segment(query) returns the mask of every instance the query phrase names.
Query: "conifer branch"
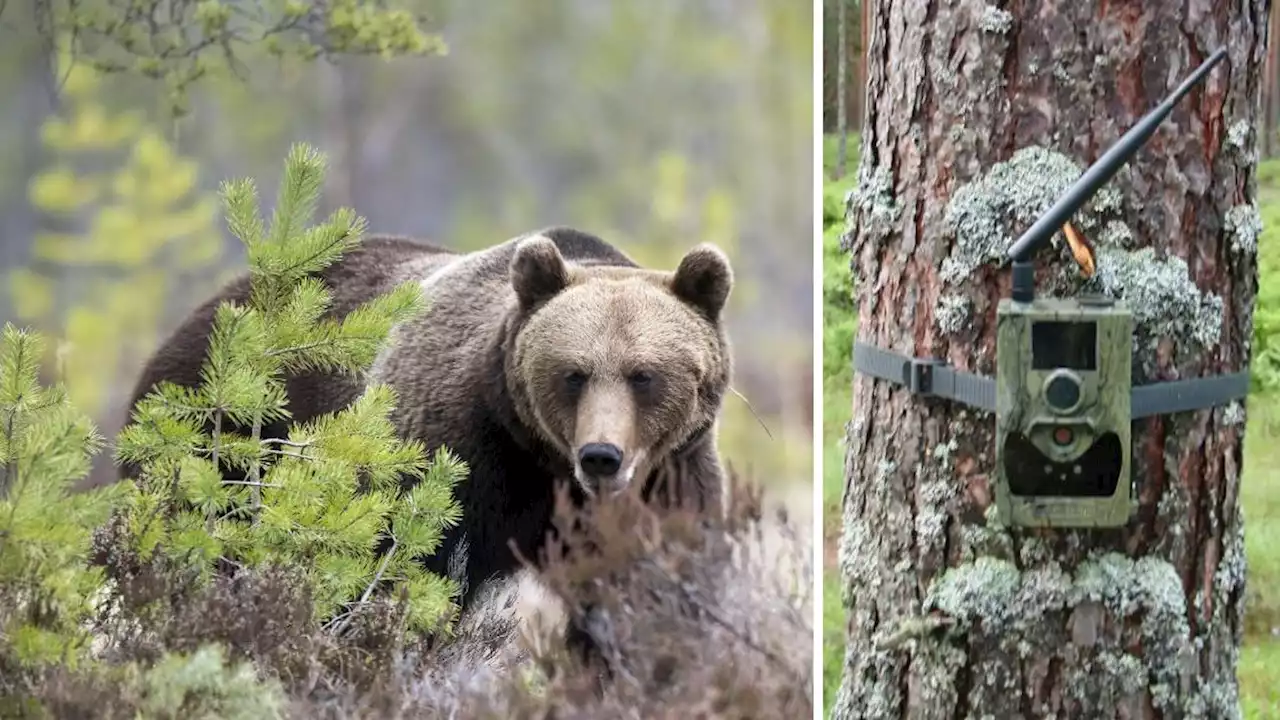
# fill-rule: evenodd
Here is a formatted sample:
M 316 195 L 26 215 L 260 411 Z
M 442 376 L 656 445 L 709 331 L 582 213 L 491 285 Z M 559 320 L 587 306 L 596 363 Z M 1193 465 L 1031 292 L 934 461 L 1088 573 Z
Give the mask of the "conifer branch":
M 280 438 L 267 438 L 260 441 L 263 445 L 274 444 L 295 448 L 305 448 L 313 446 L 313 441 L 292 441 Z
M 352 607 L 332 621 L 329 626 L 333 633 L 341 633 L 349 623 L 355 612 L 362 606 L 367 603 L 389 565 L 394 554 L 399 547 L 397 539 L 392 535 L 392 545 L 385 554 L 372 580 L 367 586 L 360 597 Z
M 398 541 L 393 534 L 393 541 L 392 545 L 388 550 L 383 558 L 379 567 L 372 580 L 363 593 L 359 601 L 361 603 L 367 602 L 372 593 L 381 579 L 398 547 Z
M 344 343 L 369 342 L 380 342 L 385 340 L 386 334 L 378 334 L 374 335 L 355 335 L 333 338 L 329 338 L 299 345 L 274 349 L 268 352 L 266 356 L 272 358 L 303 353 L 309 351 L 329 347 L 341 348 Z
M 260 522 L 261 499 L 261 474 L 262 460 L 260 455 L 251 459 L 250 474 L 251 499 L 252 507 L 251 512 L 255 526 Z M 251 433 L 251 437 L 254 442 L 259 442 L 262 426 L 261 417 L 257 416 L 254 421 Z
M 15 430 L 14 425 L 16 409 L 11 409 L 6 412 L 5 431 L 5 444 L 8 455 L 3 471 L 3 475 L 0 475 L 0 499 L 6 499 L 8 496 L 11 480 L 17 474 L 17 456 L 14 450 L 15 444 Z
M 400 574 L 393 571 L 408 552 L 417 554 L 461 514 L 452 490 L 466 468 L 445 452 L 428 462 L 423 445 L 399 439 L 393 421 L 394 391 L 373 385 L 349 407 L 278 434 L 275 421 L 290 419 L 286 378 L 300 368 L 347 369 L 367 366 L 372 349 L 384 343 L 391 328 L 419 305 L 416 286 L 405 285 L 352 311 L 341 320 L 331 319 L 332 291 L 311 275 L 357 243 L 364 220 L 347 211 L 333 213 L 327 224 L 305 227 L 322 183 L 320 155 L 303 145 L 290 151 L 270 231 L 264 232 L 252 182 L 224 183 L 222 195 L 227 217 L 248 251 L 251 285 L 247 304 L 222 303 L 215 311 L 208 349 L 197 389 L 163 385 L 150 395 L 135 424 L 122 433 L 117 454 L 139 464 L 144 477 L 163 477 L 180 466 L 171 483 L 146 490 L 147 502 L 137 506 L 158 514 L 158 525 L 130 518 L 129 532 L 204 578 L 236 563 L 252 570 L 266 562 L 297 567 L 306 575 L 318 620 L 326 627 L 346 627 L 342 609 L 368 603 L 379 584 L 390 584 L 405 595 L 411 632 L 433 632 L 435 609 L 452 601 L 448 584 L 420 569 Z M 398 534 L 389 550 L 375 561 L 369 554 L 379 536 L 389 535 L 393 520 Z M 411 475 L 419 487 L 402 495 L 396 476 Z M 244 472 L 243 478 L 227 480 L 224 465 Z
M 5 434 L 7 458 L 3 473 L 0 477 L 0 499 L 7 498 L 11 487 L 17 484 L 16 480 L 18 472 L 17 434 L 15 425 L 18 413 L 24 399 L 23 391 L 17 386 L 22 382 L 21 377 L 29 361 L 26 356 L 26 338 L 15 332 L 6 334 L 14 356 L 10 370 L 11 377 L 6 378 L 16 386 L 11 406 L 7 409 L 5 425 Z
M 211 438 L 212 450 L 212 463 L 216 469 L 220 469 L 220 461 L 222 412 L 219 410 L 213 413 L 214 425 Z M 208 508 L 205 514 L 205 523 L 207 532 L 213 532 L 215 527 L 213 508 Z

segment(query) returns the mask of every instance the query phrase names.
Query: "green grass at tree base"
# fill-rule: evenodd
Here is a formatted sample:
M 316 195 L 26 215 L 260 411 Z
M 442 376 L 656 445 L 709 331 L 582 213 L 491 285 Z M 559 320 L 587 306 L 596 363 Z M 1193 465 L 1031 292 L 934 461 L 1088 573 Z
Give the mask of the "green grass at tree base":
M 1269 720 L 1280 717 L 1280 637 L 1252 637 L 1247 639 L 1241 653 L 1237 674 L 1240 684 L 1242 717 L 1252 720 Z
M 1272 371 L 1269 357 L 1260 362 L 1257 357 L 1270 345 L 1264 341 L 1255 345 L 1254 375 L 1257 388 L 1248 400 L 1248 422 L 1244 448 L 1244 470 L 1241 482 L 1241 502 L 1244 510 L 1248 575 L 1246 583 L 1246 633 L 1238 669 L 1243 717 L 1249 720 L 1280 717 L 1280 441 L 1280 392 L 1272 388 L 1280 382 L 1280 372 Z M 845 617 L 841 601 L 842 579 L 833 561 L 840 530 L 845 458 L 844 437 L 852 406 L 850 355 L 855 323 L 848 255 L 839 251 L 839 238 L 844 229 L 843 208 L 845 195 L 853 186 L 857 171 L 857 137 L 850 136 L 846 177 L 831 181 L 836 145 L 833 137 L 824 138 L 824 188 L 823 431 L 823 483 L 825 543 L 828 560 L 823 569 L 823 712 L 829 717 L 843 672 Z M 1254 321 L 1264 323 L 1274 313 L 1280 329 L 1280 302 L 1272 303 L 1273 294 L 1280 301 L 1280 160 L 1265 161 L 1258 167 L 1260 212 L 1265 226 L 1259 242 L 1259 289 Z

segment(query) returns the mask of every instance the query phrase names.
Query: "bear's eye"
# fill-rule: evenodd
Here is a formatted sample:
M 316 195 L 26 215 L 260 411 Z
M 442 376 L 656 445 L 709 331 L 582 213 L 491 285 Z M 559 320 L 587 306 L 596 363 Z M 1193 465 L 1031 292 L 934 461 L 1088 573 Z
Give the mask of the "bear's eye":
M 575 370 L 569 372 L 565 375 L 564 380 L 567 389 L 573 392 L 579 391 L 586 384 L 588 377 L 584 372 Z
M 628 377 L 628 381 L 633 388 L 639 390 L 643 390 L 649 388 L 652 383 L 652 375 L 645 371 L 634 371 Z

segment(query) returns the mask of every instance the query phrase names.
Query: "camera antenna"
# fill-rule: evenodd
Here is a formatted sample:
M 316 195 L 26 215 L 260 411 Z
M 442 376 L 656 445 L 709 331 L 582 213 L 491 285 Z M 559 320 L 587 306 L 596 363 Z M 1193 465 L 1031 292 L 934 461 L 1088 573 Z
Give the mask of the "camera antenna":
M 1166 98 L 1132 127 L 1089 167 L 1073 185 L 1009 247 L 1008 256 L 1012 261 L 1012 298 L 1015 302 L 1026 303 L 1032 302 L 1035 294 L 1033 256 L 1074 213 L 1114 176 L 1117 171 L 1141 149 L 1178 102 L 1207 75 L 1214 66 L 1227 56 L 1227 49 L 1223 47 L 1216 51 L 1197 68 Z

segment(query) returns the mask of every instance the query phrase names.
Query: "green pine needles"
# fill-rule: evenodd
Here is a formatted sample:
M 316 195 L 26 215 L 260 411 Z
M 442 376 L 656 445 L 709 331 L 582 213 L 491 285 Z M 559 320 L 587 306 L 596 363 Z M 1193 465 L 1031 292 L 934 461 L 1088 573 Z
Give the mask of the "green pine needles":
M 0 601 L 0 655 L 9 655 L 18 662 L 75 664 L 90 640 L 85 625 L 93 613 L 93 600 L 104 582 L 101 568 L 90 568 L 87 561 L 93 532 L 108 517 L 121 490 L 115 487 L 76 493 L 72 485 L 87 475 L 93 453 L 101 447 L 101 439 L 91 421 L 70 405 L 61 386 L 41 387 L 37 378 L 44 345 L 40 338 L 6 324 L 0 344 Z
M 71 405 L 61 384 L 41 385 L 41 338 L 7 324 L 0 339 L 0 716 L 100 712 L 113 702 L 110 717 L 278 717 L 283 715 L 284 683 L 300 683 L 313 672 L 375 672 L 391 661 L 405 634 L 448 633 L 456 612 L 454 583 L 426 571 L 419 560 L 437 550 L 445 530 L 461 519 L 452 491 L 466 476 L 466 465 L 444 447 L 428 458 L 422 443 L 398 439 L 392 415 L 397 397 L 389 386 L 373 383 L 347 409 L 294 426 L 284 439 L 267 430 L 290 418 L 284 378 L 300 371 L 359 375 L 369 369 L 394 327 L 426 307 L 416 283 L 407 283 L 339 318 L 331 317 L 332 294 L 314 275 L 360 244 L 365 221 L 346 208 L 311 226 L 324 175 L 325 158 L 300 144 L 291 150 L 270 227 L 261 220 L 253 182 L 230 182 L 221 189 L 229 226 L 246 246 L 251 269 L 249 302 L 218 307 L 199 386 L 161 385 L 142 401 L 116 443 L 116 458 L 139 469 L 135 478 L 86 492 L 74 489 L 103 443 L 91 421 Z M 248 617 L 243 627 L 225 621 L 242 604 Z M 373 605 L 376 600 L 394 603 L 392 615 Z
M 132 423 L 118 437 L 116 457 L 142 468 L 125 502 L 128 533 L 144 558 L 156 552 L 197 565 L 205 578 L 218 567 L 288 566 L 301 569 L 309 580 L 317 620 L 342 630 L 350 613 L 384 587 L 406 604 L 406 630 L 425 632 L 447 628 L 454 614 L 455 583 L 426 571 L 418 560 L 438 548 L 444 530 L 461 520 L 453 489 L 467 474 L 464 463 L 443 447 L 429 461 L 421 442 L 399 440 L 391 419 L 396 397 L 390 386 L 373 383 L 349 409 L 292 428 L 286 439 L 262 438 L 263 427 L 289 418 L 283 378 L 297 371 L 360 373 L 369 368 L 393 328 L 425 308 L 417 283 L 408 282 L 339 319 L 327 317 L 331 293 L 313 275 L 359 244 L 366 222 L 349 209 L 336 210 L 323 224 L 310 226 L 324 178 L 326 158 L 307 145 L 295 145 L 289 153 L 270 227 L 263 227 L 255 185 L 249 180 L 225 183 L 221 193 L 230 229 L 246 246 L 252 278 L 248 305 L 225 303 L 218 308 L 199 388 L 161 384 L 136 408 Z M 224 468 L 244 478 L 227 480 Z

